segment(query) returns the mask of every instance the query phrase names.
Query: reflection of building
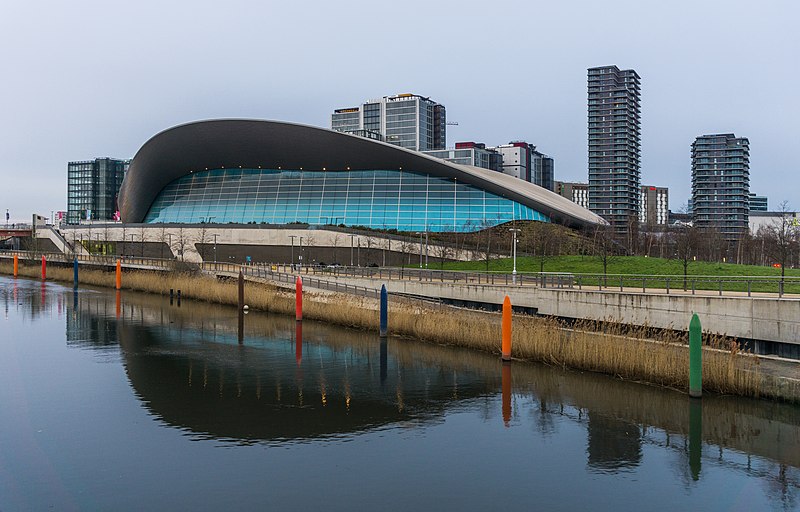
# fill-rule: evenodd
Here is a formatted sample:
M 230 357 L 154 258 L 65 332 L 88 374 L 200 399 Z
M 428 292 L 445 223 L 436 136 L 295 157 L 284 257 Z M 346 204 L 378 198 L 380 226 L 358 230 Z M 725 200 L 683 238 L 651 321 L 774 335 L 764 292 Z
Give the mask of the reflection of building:
M 610 222 L 618 233 L 627 231 L 631 223 L 639 220 L 640 171 L 640 76 L 633 70 L 620 70 L 616 65 L 588 69 L 588 121 L 589 203 L 590 209 Z
M 641 199 L 640 222 L 651 226 L 658 225 L 666 225 L 669 220 L 668 188 L 643 185 L 641 188 Z
M 613 471 L 639 466 L 642 460 L 642 435 L 638 425 L 600 414 L 590 412 L 588 424 L 588 465 L 596 470 Z
M 574 202 L 584 208 L 588 208 L 589 202 L 588 195 L 589 189 L 587 183 L 564 182 L 556 181 L 554 191 L 560 195 Z
M 691 147 L 692 151 L 692 215 L 694 226 L 700 228 L 717 228 L 726 240 L 737 240 L 748 228 L 749 200 L 749 142 L 747 138 L 737 138 L 733 133 L 705 135 L 696 138 Z
M 340 131 L 380 140 L 409 149 L 420 151 L 439 150 L 446 148 L 446 120 L 445 107 L 425 97 L 413 94 L 399 94 L 365 102 L 359 106 L 334 110 L 331 119 L 331 128 L 336 131 Z
M 603 222 L 598 216 L 549 191 L 498 172 L 446 162 L 384 143 L 329 130 L 285 123 L 247 120 L 221 120 L 192 123 L 167 130 L 150 139 L 134 156 L 119 196 L 123 222 L 278 224 L 305 223 L 319 225 L 330 224 L 410 231 L 473 231 L 515 220 L 552 221 L 575 227 L 592 226 Z
M 108 158 L 98 158 L 91 161 L 68 162 L 68 174 L 67 223 L 76 224 L 83 220 L 114 220 L 114 216 L 117 210 L 117 197 L 130 161 Z

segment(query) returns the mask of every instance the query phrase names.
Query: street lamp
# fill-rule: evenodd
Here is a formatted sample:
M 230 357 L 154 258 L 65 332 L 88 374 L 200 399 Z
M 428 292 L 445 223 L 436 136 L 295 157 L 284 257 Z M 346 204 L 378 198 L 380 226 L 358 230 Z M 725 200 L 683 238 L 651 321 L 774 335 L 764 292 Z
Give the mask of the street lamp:
M 294 239 L 298 237 L 297 235 L 288 235 L 291 240 L 291 251 L 290 264 L 293 269 L 294 263 L 293 251 L 294 243 Z
M 512 232 L 513 238 L 512 259 L 513 259 L 512 282 L 514 284 L 516 284 L 516 276 L 517 272 L 516 267 L 516 255 L 517 237 L 517 233 L 520 232 L 520 229 L 513 228 L 508 231 Z
M 217 259 L 217 234 L 214 234 L 214 262 L 216 265 Z
M 419 268 L 422 269 L 423 265 L 423 232 L 418 232 L 414 234 L 419 234 L 420 236 L 420 259 Z
M 303 253 L 302 242 L 303 237 L 299 235 L 299 247 L 300 251 L 299 260 L 299 265 L 298 269 L 301 270 L 302 268 Z
M 354 263 L 353 259 L 354 253 L 354 238 L 357 236 L 353 234 L 349 234 L 351 235 L 347 235 L 351 238 L 351 257 L 350 266 L 352 267 Z

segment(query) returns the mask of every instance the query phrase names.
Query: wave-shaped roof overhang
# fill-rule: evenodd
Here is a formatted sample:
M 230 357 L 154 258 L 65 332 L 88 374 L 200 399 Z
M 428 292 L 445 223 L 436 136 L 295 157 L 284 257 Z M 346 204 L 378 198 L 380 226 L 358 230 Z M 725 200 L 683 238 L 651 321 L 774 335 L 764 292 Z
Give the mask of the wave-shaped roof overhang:
M 520 203 L 549 216 L 553 222 L 575 227 L 587 227 L 606 223 L 600 217 L 551 191 L 505 174 L 480 168 L 454 164 L 382 142 L 321 128 L 275 121 L 226 119 L 202 121 L 176 126 L 154 136 L 143 145 L 134 157 L 126 174 L 119 196 L 120 213 L 124 223 L 142 222 L 154 201 L 163 188 L 173 181 L 192 172 L 223 168 L 272 168 L 337 171 L 342 170 L 380 170 L 399 169 L 455 179 Z

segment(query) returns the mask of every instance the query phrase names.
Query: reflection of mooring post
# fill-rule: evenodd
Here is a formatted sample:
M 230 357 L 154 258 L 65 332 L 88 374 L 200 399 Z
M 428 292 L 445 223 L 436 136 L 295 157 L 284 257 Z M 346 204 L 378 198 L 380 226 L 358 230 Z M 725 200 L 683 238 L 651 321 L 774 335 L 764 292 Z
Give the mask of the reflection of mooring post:
M 177 306 L 180 307 L 181 303 L 181 291 L 179 288 L 177 291 Z
M 380 297 L 380 336 L 383 337 L 387 336 L 388 328 L 388 295 L 385 284 L 381 286 Z
M 117 290 L 121 290 L 121 261 L 117 258 L 116 264 L 115 285 Z
M 300 367 L 302 362 L 302 321 L 296 321 L 296 362 L 298 367 Z
M 241 269 L 238 276 L 238 340 L 241 345 L 243 342 L 244 316 L 244 277 Z
M 380 342 L 380 380 L 382 384 L 386 381 L 388 370 L 388 351 L 387 340 L 385 337 L 381 337 Z
M 698 400 L 690 400 L 689 408 L 689 465 L 693 481 L 698 481 L 701 469 L 702 435 L 702 402 Z
M 78 305 L 78 294 L 77 289 L 74 289 L 73 292 L 73 303 L 74 313 L 77 313 Z
M 692 317 L 689 328 L 689 354 L 690 360 L 689 393 L 690 397 L 699 398 L 702 396 L 702 343 L 701 324 L 698 316 L 695 312 Z
M 509 427 L 511 416 L 511 361 L 503 361 L 502 364 L 502 416 L 505 427 Z
M 170 289 L 169 295 L 170 305 L 173 305 L 174 295 L 174 290 L 175 289 L 171 288 Z
M 121 315 L 121 293 L 118 289 L 116 292 L 115 303 L 115 319 L 119 319 Z

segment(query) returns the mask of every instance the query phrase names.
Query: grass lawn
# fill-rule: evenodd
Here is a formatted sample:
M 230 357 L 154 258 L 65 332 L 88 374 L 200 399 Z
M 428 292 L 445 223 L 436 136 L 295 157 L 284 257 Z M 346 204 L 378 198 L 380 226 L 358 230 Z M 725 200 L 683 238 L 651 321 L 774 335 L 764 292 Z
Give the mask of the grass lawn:
M 668 276 L 683 277 L 683 263 L 679 260 L 673 260 L 635 256 L 619 256 L 608 259 L 608 275 L 637 275 Z M 688 264 L 687 272 L 689 276 L 710 276 L 735 278 L 739 276 L 780 277 L 780 269 L 762 266 L 693 261 Z M 575 274 L 603 274 L 602 260 L 595 256 L 558 256 L 545 258 L 543 272 L 559 272 Z M 444 270 L 486 271 L 486 261 L 444 263 Z M 539 258 L 517 257 L 517 271 L 520 273 L 541 271 Z M 504 258 L 490 261 L 489 272 L 512 272 L 512 258 Z M 777 283 L 770 283 L 766 281 L 762 283 L 754 283 L 750 286 L 753 291 L 764 291 L 777 292 Z M 716 279 L 713 283 L 694 280 L 697 289 L 716 289 L 719 285 Z M 747 283 L 724 283 L 724 289 L 746 291 Z M 786 284 L 785 293 L 800 293 L 800 284 Z M 648 280 L 647 287 L 662 287 L 667 285 L 666 280 Z M 628 278 L 623 281 L 625 286 L 641 286 L 641 279 Z M 800 269 L 786 269 L 786 277 L 800 278 Z M 598 278 L 584 278 L 586 286 L 598 283 Z M 675 280 L 671 279 L 670 286 L 674 287 L 683 286 L 682 279 Z M 614 286 L 619 284 L 619 278 L 608 284 Z M 440 268 L 438 263 L 431 268 Z

